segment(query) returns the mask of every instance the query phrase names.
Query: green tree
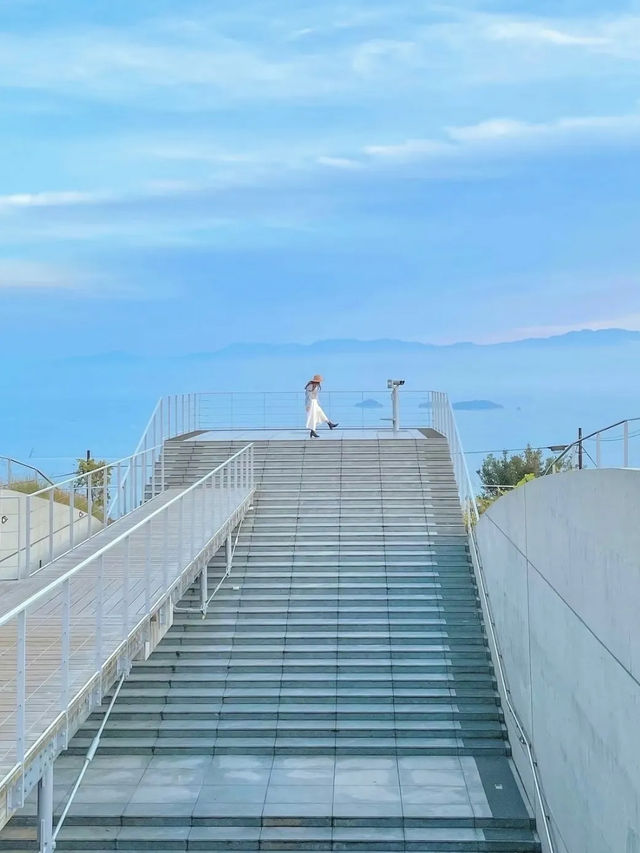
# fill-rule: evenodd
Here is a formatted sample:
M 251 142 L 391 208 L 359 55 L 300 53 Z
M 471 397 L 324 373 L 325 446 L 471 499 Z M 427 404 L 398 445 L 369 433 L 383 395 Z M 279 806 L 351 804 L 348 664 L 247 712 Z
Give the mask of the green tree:
M 552 456 L 544 459 L 542 449 L 533 449 L 529 444 L 521 454 L 509 454 L 505 450 L 500 457 L 490 453 L 485 457 L 481 466 L 477 471 L 482 487 L 481 493 L 477 499 L 478 512 L 483 512 L 498 498 L 512 489 L 542 475 L 552 464 L 556 457 Z M 571 456 L 565 456 L 558 465 L 558 470 L 569 470 L 572 466 Z
M 75 485 L 75 490 L 86 497 L 88 502 L 90 498 L 94 512 L 98 509 L 104 516 L 104 502 L 109 500 L 109 487 L 111 476 L 111 470 L 105 467 L 108 463 L 104 460 L 77 458 L 78 463 L 76 471 L 77 479 Z
M 497 493 L 507 490 L 501 487 L 514 487 L 528 474 L 532 474 L 536 477 L 541 475 L 545 468 L 542 456 L 542 450 L 538 449 L 534 450 L 531 446 L 527 446 L 522 454 L 509 454 L 505 450 L 500 457 L 490 454 L 485 457 L 481 466 L 477 472 L 482 484 L 482 497 L 491 498 Z

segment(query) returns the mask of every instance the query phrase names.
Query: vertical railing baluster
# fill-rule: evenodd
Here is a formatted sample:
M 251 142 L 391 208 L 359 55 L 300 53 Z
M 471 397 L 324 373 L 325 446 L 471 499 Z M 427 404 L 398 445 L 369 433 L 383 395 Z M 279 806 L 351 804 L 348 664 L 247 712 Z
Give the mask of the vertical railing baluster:
M 69 547 L 74 548 L 74 534 L 75 512 L 75 483 L 71 486 L 69 501 Z
M 108 486 L 111 475 L 111 467 L 105 467 L 103 470 L 102 500 L 103 516 L 103 525 L 105 529 L 108 525 Z
M 168 522 L 171 514 L 172 514 L 170 509 L 165 515 L 163 523 L 163 556 L 162 565 L 163 585 L 163 589 L 166 594 L 169 584 L 169 527 Z
M 25 501 L 25 577 L 29 577 L 31 570 L 31 496 L 27 494 Z
M 48 520 L 49 524 L 48 546 L 49 554 L 49 562 L 53 561 L 54 549 L 54 489 L 53 487 L 49 489 L 49 516 Z
M 88 522 L 88 528 L 87 532 L 89 537 L 91 536 L 92 520 L 93 506 L 92 483 L 92 475 L 90 470 L 87 475 L 87 504 L 88 508 L 87 512 Z
M 148 476 L 147 472 L 148 444 L 148 433 L 145 433 L 142 451 L 140 456 L 141 474 L 140 495 L 139 506 L 145 503 L 145 494 Z
M 104 601 L 104 566 L 105 558 L 102 554 L 97 561 L 96 594 L 96 634 L 95 657 L 95 667 L 96 673 L 101 675 L 103 660 L 103 623 Z M 100 686 L 100 694 L 101 692 L 101 683 Z
M 151 455 L 152 475 L 151 473 L 152 483 L 152 491 L 151 496 L 155 498 L 156 492 L 156 478 L 157 447 L 158 443 L 157 432 L 157 417 L 154 415 L 153 424 L 153 439 Z
M 127 536 L 124 541 L 124 553 L 122 587 L 122 600 L 123 604 L 122 615 L 122 620 L 123 640 L 128 639 L 129 629 L 129 601 L 130 589 L 129 584 L 130 562 L 130 555 L 131 549 L 130 544 L 131 536 Z
M 137 470 L 137 455 L 135 455 L 131 458 L 129 484 L 130 494 L 130 511 L 134 510 L 137 506 L 136 501 L 136 496 L 137 490 L 136 486 Z
M 152 531 L 153 519 L 150 519 L 146 526 L 145 547 L 145 615 L 150 617 L 151 611 L 151 560 L 152 538 Z
M 62 614 L 61 662 L 61 677 L 60 710 L 66 712 L 69 704 L 70 678 L 71 636 L 71 579 L 69 578 L 63 583 Z
M 597 433 L 596 438 L 596 467 L 599 468 L 601 467 L 601 433 Z
M 191 509 L 190 516 L 191 514 L 190 525 L 190 559 L 192 560 L 196 554 L 195 522 L 196 518 L 195 506 L 196 496 L 196 490 L 194 487 L 191 491 Z
M 179 513 L 178 536 L 177 555 L 178 569 L 179 573 L 183 568 L 182 563 L 182 551 L 184 527 L 184 498 L 180 496 L 179 503 Z
M 26 749 L 26 652 L 27 641 L 26 637 L 27 619 L 26 610 L 22 610 L 17 614 L 16 637 L 16 762 L 23 766 Z

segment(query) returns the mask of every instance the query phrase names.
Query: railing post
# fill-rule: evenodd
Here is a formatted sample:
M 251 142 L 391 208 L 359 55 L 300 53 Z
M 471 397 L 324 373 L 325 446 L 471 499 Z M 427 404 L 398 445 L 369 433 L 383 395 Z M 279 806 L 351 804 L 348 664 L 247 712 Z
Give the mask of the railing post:
M 623 427 L 624 443 L 624 456 L 623 467 L 629 467 L 629 422 L 625 420 Z
M 45 766 L 42 778 L 38 781 L 37 794 L 37 832 L 39 849 L 39 853 L 53 853 L 54 849 L 53 830 L 53 795 L 54 791 L 53 770 L 53 760 L 48 760 Z
M 196 549 L 196 539 L 195 535 L 196 531 L 195 527 L 196 517 L 195 507 L 196 501 L 195 497 L 196 489 L 191 489 L 191 505 L 190 536 L 190 560 L 194 559 L 197 552 Z
M 140 496 L 140 505 L 144 505 L 147 483 L 149 478 L 148 475 L 148 434 L 146 432 L 143 449 L 141 456 L 141 473 Z
M 122 484 L 121 463 L 118 462 L 116 470 L 116 503 L 117 509 L 116 514 L 116 518 L 120 518 L 124 513 L 124 506 L 125 502 Z
M 105 529 L 108 525 L 108 506 L 109 502 L 108 495 L 108 483 L 111 473 L 111 467 L 108 466 L 103 469 L 103 494 L 102 498 L 103 510 L 103 524 Z
M 231 572 L 232 564 L 232 539 L 230 531 L 227 535 L 225 544 L 226 564 L 226 573 L 228 576 Z
M 69 544 L 70 548 L 74 548 L 74 535 L 75 513 L 75 483 L 74 483 L 70 493 L 69 508 Z
M 163 560 L 162 564 L 163 584 L 163 592 L 166 593 L 169 585 L 169 551 L 168 528 L 167 518 L 165 518 L 163 525 Z
M 129 630 L 129 580 L 130 558 L 130 541 L 131 537 L 127 536 L 125 540 L 125 551 L 123 563 L 123 590 L 122 597 L 123 601 L 122 618 L 123 639 L 128 638 Z
M 161 491 L 165 492 L 164 491 L 166 487 L 165 482 L 165 446 L 164 441 L 161 446 L 160 452 L 161 468 Z
M 180 496 L 179 505 L 179 513 L 178 536 L 177 553 L 178 571 L 181 571 L 183 567 L 182 564 L 183 537 L 184 529 L 184 498 Z
M 87 512 L 88 516 L 88 536 L 91 536 L 92 519 L 93 507 L 92 484 L 92 475 L 90 471 L 87 476 L 87 500 L 88 508 Z
M 27 617 L 26 610 L 21 610 L 17 617 L 16 635 L 16 763 L 23 766 L 26 749 L 26 631 Z M 22 789 L 20 803 L 22 805 L 24 794 L 24 786 Z
M 130 490 L 130 512 L 137 507 L 136 501 L 137 487 L 136 481 L 137 479 L 137 455 L 135 455 L 131 458 L 129 484 Z
M 156 459 L 155 455 L 157 451 L 157 422 L 154 416 L 153 427 L 153 438 L 151 454 L 151 497 L 155 497 L 156 493 Z
M 60 711 L 66 711 L 69 703 L 70 671 L 71 625 L 71 580 L 67 579 L 63 586 L 62 613 L 61 656 L 61 683 L 60 706 Z
M 104 600 L 104 554 L 99 557 L 97 561 L 96 596 L 96 633 L 95 656 L 95 669 L 98 676 L 99 702 L 102 698 L 102 681 L 101 677 L 103 660 L 103 622 Z
M 49 534 L 48 538 L 49 562 L 53 561 L 54 547 L 54 489 L 52 486 L 49 490 Z
M 153 519 L 150 519 L 146 526 L 145 545 L 145 615 L 150 617 L 151 609 L 151 565 L 152 531 Z
M 601 467 L 601 434 L 597 432 L 596 439 L 596 467 L 599 468 Z
M 170 394 L 167 398 L 167 428 L 166 437 L 170 439 L 171 433 L 171 397 Z
M 24 577 L 29 577 L 31 568 L 31 496 L 27 494 L 25 502 L 25 570 Z

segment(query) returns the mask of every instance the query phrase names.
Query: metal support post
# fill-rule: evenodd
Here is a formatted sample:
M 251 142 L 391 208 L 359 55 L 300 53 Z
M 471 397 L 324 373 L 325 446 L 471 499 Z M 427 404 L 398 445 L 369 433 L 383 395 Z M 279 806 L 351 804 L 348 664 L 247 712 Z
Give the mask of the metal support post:
M 30 495 L 27 495 L 25 501 L 25 568 L 24 577 L 29 577 L 31 569 L 31 499 Z
M 228 533 L 226 540 L 225 555 L 226 553 L 226 573 L 230 575 L 232 564 L 232 540 L 231 533 Z
M 53 762 L 47 762 L 42 778 L 38 781 L 37 794 L 38 824 L 38 848 L 40 853 L 53 853 L 54 849 L 53 828 Z
M 391 391 L 392 401 L 392 418 L 393 432 L 398 433 L 400 428 L 399 421 L 399 402 L 398 387 L 394 384 Z
M 92 531 L 91 532 L 93 509 L 93 498 L 92 475 L 89 470 L 87 477 L 87 507 L 88 505 L 87 514 L 87 534 L 90 538 Z
M 205 564 L 202 569 L 200 576 L 200 590 L 201 610 L 204 617 L 206 615 L 208 596 L 208 566 Z
M 623 426 L 624 442 L 624 456 L 623 467 L 629 467 L 629 425 L 628 421 L 625 421 Z
M 578 466 L 579 470 L 583 470 L 583 445 L 582 440 L 583 432 L 581 426 L 578 430 Z
M 601 467 L 601 435 L 599 432 L 596 437 L 596 467 L 599 468 Z
M 49 525 L 48 540 L 49 562 L 53 561 L 54 549 L 54 490 L 52 487 L 49 491 L 49 516 L 48 521 Z

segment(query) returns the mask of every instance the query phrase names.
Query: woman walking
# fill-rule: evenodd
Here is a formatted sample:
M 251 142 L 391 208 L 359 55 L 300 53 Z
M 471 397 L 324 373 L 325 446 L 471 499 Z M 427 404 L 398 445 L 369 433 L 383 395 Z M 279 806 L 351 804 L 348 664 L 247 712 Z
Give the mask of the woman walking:
M 328 427 L 332 430 L 336 428 L 339 424 L 330 421 L 318 403 L 318 394 L 321 389 L 321 384 L 323 380 L 322 376 L 317 374 L 305 385 L 305 404 L 307 415 L 306 427 L 310 430 L 310 438 L 320 438 L 315 428 L 322 423 L 327 423 Z

